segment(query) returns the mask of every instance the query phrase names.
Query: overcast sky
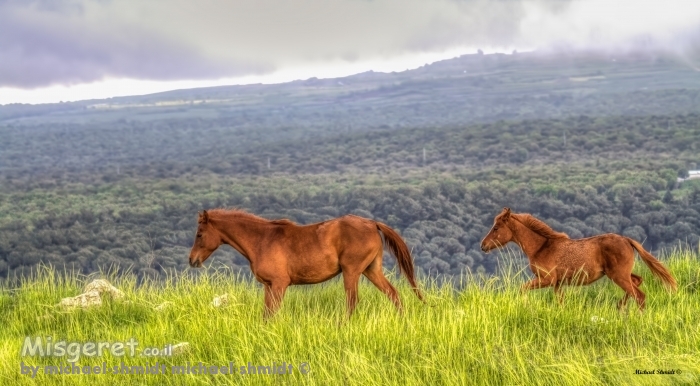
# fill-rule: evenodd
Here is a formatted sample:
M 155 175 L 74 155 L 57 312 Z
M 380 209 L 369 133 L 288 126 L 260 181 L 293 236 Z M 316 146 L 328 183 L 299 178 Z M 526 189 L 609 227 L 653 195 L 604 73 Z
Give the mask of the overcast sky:
M 241 83 L 286 81 L 300 78 L 341 76 L 372 69 L 376 71 L 400 71 L 437 60 L 474 52 L 478 48 L 491 52 L 521 51 L 559 46 L 578 48 L 623 49 L 634 46 L 645 49 L 667 48 L 679 53 L 700 47 L 700 0 L 631 1 L 625 0 L 590 1 L 468 0 L 242 0 L 230 1 L 196 0 L 0 0 L 0 104 L 16 102 L 37 103 L 139 94 L 181 88 Z

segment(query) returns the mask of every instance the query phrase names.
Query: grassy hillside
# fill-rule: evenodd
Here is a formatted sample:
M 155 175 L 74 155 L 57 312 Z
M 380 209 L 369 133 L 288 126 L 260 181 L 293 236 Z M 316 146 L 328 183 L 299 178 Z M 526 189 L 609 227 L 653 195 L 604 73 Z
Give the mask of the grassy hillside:
M 700 343 L 699 289 L 700 273 L 697 252 L 676 251 L 665 262 L 679 283 L 679 292 L 669 294 L 639 261 L 634 271 L 644 276 L 643 290 L 647 293 L 647 310 L 640 314 L 633 303 L 621 314 L 614 307 L 623 292 L 606 278 L 588 287 L 567 288 L 564 306 L 558 305 L 550 288 L 521 295 L 517 290 L 525 279 L 509 253 L 498 257 L 508 267 L 500 277 L 473 276 L 465 278 L 463 290 L 422 282 L 429 305 L 420 304 L 402 279 L 396 279 L 406 311 L 400 316 L 387 299 L 363 279 L 360 288 L 361 301 L 351 320 L 344 321 L 345 306 L 342 285 L 337 279 L 323 285 L 289 288 L 280 313 L 267 323 L 262 321 L 262 292 L 259 285 L 231 277 L 228 271 L 207 271 L 199 275 L 177 274 L 165 282 L 147 282 L 137 287 L 134 275 L 112 278 L 115 285 L 126 292 L 126 301 L 107 301 L 102 307 L 68 312 L 55 306 L 62 297 L 78 295 L 86 282 L 100 275 L 85 277 L 45 269 L 38 277 L 24 280 L 18 288 L 0 292 L 0 384 L 29 385 L 116 383 L 123 384 L 240 384 L 272 384 L 287 383 L 364 385 L 368 384 L 405 385 L 441 384 L 622 385 L 694 384 L 700 381 L 700 360 L 696 354 Z M 177 356 L 156 358 L 123 356 L 83 357 L 77 361 L 82 366 L 120 365 L 122 360 L 128 366 L 165 364 L 167 370 L 185 363 L 212 365 L 268 365 L 287 361 L 295 367 L 292 375 L 125 375 L 121 374 L 81 375 L 20 375 L 20 365 L 65 365 L 66 358 L 19 357 L 25 336 L 40 336 L 72 342 L 127 341 L 133 336 L 141 349 L 189 341 L 190 350 Z M 635 375 L 636 370 L 675 370 L 674 375 Z M 227 294 L 231 303 L 216 309 L 210 303 L 215 296 Z M 159 312 L 154 307 L 168 300 L 173 306 Z M 310 373 L 302 375 L 296 366 L 306 362 Z

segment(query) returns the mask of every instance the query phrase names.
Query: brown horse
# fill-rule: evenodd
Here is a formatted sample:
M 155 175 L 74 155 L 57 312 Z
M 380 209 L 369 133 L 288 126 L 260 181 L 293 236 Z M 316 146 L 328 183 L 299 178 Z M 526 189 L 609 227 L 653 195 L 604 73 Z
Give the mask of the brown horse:
M 300 226 L 288 220 L 267 220 L 239 210 L 214 209 L 199 214 L 196 236 L 189 258 L 190 267 L 201 267 L 204 261 L 222 244 L 228 244 L 249 260 L 251 269 L 256 279 L 264 285 L 265 301 L 265 318 L 272 316 L 277 310 L 289 285 L 300 284 L 315 284 L 329 280 L 342 272 L 347 301 L 347 316 L 351 315 L 358 300 L 358 281 L 362 274 L 380 290 L 386 294 L 399 310 L 403 308 L 397 292 L 384 275 L 382 267 L 383 249 L 385 245 L 397 260 L 400 270 L 407 278 L 418 298 L 424 300 L 416 283 L 411 255 L 405 243 L 395 231 L 383 223 L 361 217 L 350 215 L 306 226 Z
M 536 277 L 523 285 L 522 291 L 553 286 L 560 302 L 562 302 L 561 286 L 564 284 L 587 285 L 606 275 L 625 291 L 625 295 L 617 306 L 623 308 L 630 296 L 635 298 L 642 311 L 645 303 L 645 295 L 639 288 L 643 278 L 632 273 L 634 262 L 634 250 L 636 250 L 653 274 L 675 290 L 677 286 L 675 281 L 667 269 L 635 240 L 616 234 L 605 234 L 587 238 L 572 240 L 564 233 L 555 232 L 543 222 L 528 214 L 515 214 L 508 208 L 504 208 L 502 212 L 495 217 L 493 226 L 481 243 L 481 249 L 485 252 L 504 246 L 511 241 L 517 243 L 528 257 L 531 269 Z

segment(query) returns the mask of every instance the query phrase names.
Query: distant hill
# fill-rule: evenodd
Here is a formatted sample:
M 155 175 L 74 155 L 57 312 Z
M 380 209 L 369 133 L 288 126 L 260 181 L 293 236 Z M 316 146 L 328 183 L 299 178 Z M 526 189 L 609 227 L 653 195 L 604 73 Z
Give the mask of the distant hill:
M 531 53 L 514 54 L 466 55 L 401 72 L 381 73 L 371 71 L 342 78 L 301 80 L 280 84 L 227 86 L 180 90 L 147 95 L 44 105 L 0 105 L 0 123 L 8 124 L 54 122 L 110 122 L 122 120 L 205 119 L 228 119 L 232 125 L 244 125 L 253 122 L 267 126 L 297 125 L 301 121 L 307 126 L 328 125 L 330 121 L 342 120 L 345 128 L 371 128 L 385 125 L 462 124 L 502 119 L 561 117 L 574 114 L 604 115 L 693 112 L 700 88 L 700 73 L 697 66 L 686 59 L 666 54 L 633 54 L 617 55 L 585 52 Z

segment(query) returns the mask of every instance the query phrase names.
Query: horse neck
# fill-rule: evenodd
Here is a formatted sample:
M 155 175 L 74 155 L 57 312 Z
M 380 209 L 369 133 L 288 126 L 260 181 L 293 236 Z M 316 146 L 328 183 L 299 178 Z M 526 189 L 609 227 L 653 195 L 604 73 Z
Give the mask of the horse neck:
M 532 230 L 516 219 L 515 221 L 511 221 L 512 226 L 511 230 L 513 233 L 513 241 L 518 244 L 529 259 L 534 259 L 543 246 L 549 239 L 537 233 Z
M 254 252 L 265 232 L 266 224 L 263 222 L 252 220 L 242 216 L 230 215 L 225 215 L 212 219 L 212 223 L 220 234 L 222 238 L 222 242 L 231 246 L 249 260 L 254 256 Z

